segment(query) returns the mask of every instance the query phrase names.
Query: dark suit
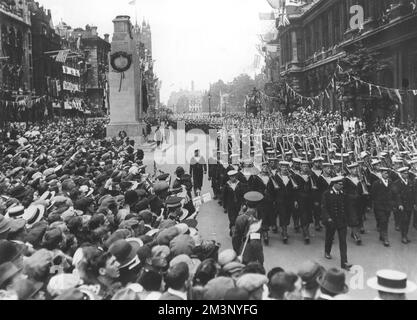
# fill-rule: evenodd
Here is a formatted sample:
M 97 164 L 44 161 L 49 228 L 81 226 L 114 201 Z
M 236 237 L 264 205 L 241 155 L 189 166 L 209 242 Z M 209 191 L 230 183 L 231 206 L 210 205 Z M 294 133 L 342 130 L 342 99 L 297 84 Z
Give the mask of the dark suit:
M 383 180 L 378 180 L 373 183 L 371 193 L 371 197 L 376 217 L 379 224 L 380 233 L 381 239 L 388 240 L 388 224 L 391 213 L 393 209 L 393 197 L 392 182 L 389 180 L 387 188 L 382 181 Z
M 222 164 L 219 163 L 217 166 L 216 174 L 216 178 L 215 192 L 217 192 L 220 198 L 220 203 L 222 203 L 223 202 L 223 198 L 222 198 L 224 187 L 227 181 L 227 171 Z
M 402 178 L 397 180 L 397 181 L 393 183 L 393 190 L 395 206 L 396 209 L 399 210 L 399 206 L 401 206 L 405 209 L 403 211 L 399 211 L 400 219 L 400 225 L 401 229 L 402 237 L 407 237 L 411 220 L 412 212 L 414 211 L 414 207 L 417 203 L 417 186 L 415 180 L 409 179 L 407 185 L 403 182 Z
M 217 182 L 216 178 L 218 165 L 219 165 L 217 160 L 212 157 L 210 157 L 208 163 L 208 176 L 210 180 L 211 178 L 211 185 L 215 196 L 218 196 L 218 193 L 216 189 Z
M 322 215 L 322 219 L 326 226 L 325 253 L 330 254 L 331 252 L 334 236 L 337 230 L 339 239 L 339 243 L 341 259 L 341 264 L 342 266 L 347 263 L 347 245 L 346 240 L 347 234 L 348 218 L 345 209 L 345 195 L 343 191 L 341 191 L 337 194 L 333 189 L 326 191 L 323 195 L 321 205 Z
M 353 228 L 361 226 L 361 214 L 362 202 L 361 204 L 362 187 L 359 180 L 357 185 L 348 177 L 344 179 L 344 190 L 346 197 L 346 211 L 348 219 L 348 223 L 349 227 Z
M 312 201 L 313 209 L 312 207 L 313 212 L 313 216 L 316 226 L 320 225 L 321 213 L 321 198 L 322 194 L 320 193 L 319 186 L 319 176 L 320 178 L 322 174 L 318 175 L 313 171 L 311 172 L 311 176 L 310 178 L 312 182 Z

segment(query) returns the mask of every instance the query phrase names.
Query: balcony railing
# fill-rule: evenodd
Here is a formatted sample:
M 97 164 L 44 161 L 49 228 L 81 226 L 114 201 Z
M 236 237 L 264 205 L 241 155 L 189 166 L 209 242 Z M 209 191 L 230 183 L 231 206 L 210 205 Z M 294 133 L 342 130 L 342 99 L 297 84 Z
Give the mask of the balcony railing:
M 22 8 L 19 8 L 15 5 L 8 4 L 8 1 L 2 1 L 0 0 L 0 11 L 2 11 L 7 14 L 10 14 L 16 16 L 21 19 L 24 19 L 24 13 Z

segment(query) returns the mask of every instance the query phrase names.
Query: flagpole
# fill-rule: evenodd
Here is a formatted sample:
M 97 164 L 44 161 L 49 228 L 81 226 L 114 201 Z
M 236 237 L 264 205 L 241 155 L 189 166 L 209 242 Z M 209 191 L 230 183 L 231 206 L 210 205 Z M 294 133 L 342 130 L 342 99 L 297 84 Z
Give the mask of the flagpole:
M 135 0 L 135 14 L 136 26 L 138 23 L 138 12 L 137 3 Z

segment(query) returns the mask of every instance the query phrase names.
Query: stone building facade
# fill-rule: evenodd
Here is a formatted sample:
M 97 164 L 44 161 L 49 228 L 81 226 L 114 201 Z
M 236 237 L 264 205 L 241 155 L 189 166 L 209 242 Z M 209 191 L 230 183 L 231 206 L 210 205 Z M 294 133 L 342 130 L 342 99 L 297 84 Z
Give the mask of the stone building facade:
M 378 50 L 388 62 L 389 68 L 380 72 L 375 72 L 371 83 L 382 86 L 400 89 L 417 89 L 417 12 L 411 0 L 317 0 L 300 7 L 289 16 L 290 25 L 278 27 L 281 52 L 280 74 L 294 90 L 305 96 L 314 96 L 321 92 L 331 79 L 339 60 L 354 50 L 356 44 L 360 43 L 371 50 Z M 356 97 L 347 96 L 337 100 L 335 92 L 329 92 L 330 97 L 321 101 L 324 106 L 334 110 L 342 105 L 353 110 L 358 117 L 363 115 L 366 108 L 370 107 L 366 98 L 361 100 Z M 405 122 L 410 119 L 417 120 L 417 97 L 409 94 L 405 94 L 402 98 L 402 104 L 394 99 L 390 103 L 399 105 L 401 121 Z M 351 29 L 351 19 L 353 15 L 350 11 L 353 5 L 360 5 L 364 10 L 364 24 L 359 28 Z M 374 103 L 379 104 L 378 100 L 373 99 Z M 375 110 L 378 114 L 378 104 Z
M 14 100 L 21 96 L 30 95 L 32 90 L 33 74 L 32 47 L 33 42 L 32 38 L 30 13 L 27 0 L 0 0 L 0 96 L 6 100 Z

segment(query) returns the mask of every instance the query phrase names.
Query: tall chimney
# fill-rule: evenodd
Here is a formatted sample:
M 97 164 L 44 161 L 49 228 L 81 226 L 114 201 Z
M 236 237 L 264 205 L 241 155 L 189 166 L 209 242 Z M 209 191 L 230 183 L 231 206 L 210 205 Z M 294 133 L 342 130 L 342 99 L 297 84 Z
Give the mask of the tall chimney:
M 91 26 L 91 33 L 93 36 L 97 36 L 98 34 L 97 29 L 99 28 L 95 26 Z

